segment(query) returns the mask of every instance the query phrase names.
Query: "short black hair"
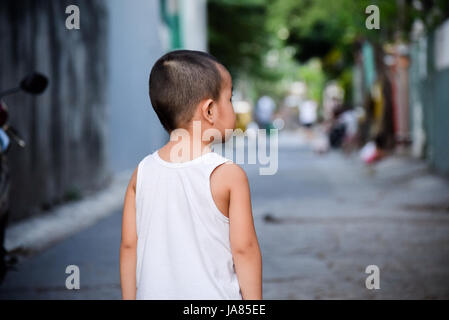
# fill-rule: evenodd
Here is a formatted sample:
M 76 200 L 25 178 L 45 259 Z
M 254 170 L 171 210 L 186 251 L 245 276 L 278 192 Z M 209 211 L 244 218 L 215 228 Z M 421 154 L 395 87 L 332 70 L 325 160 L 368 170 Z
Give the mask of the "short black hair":
M 190 121 L 194 114 L 196 105 L 203 99 L 208 98 L 218 100 L 221 92 L 223 80 L 219 70 L 218 65 L 224 66 L 213 56 L 205 52 L 190 50 L 175 50 L 167 53 L 158 59 L 151 70 L 149 81 L 149 92 L 151 103 L 160 121 L 165 129 L 169 132 Z

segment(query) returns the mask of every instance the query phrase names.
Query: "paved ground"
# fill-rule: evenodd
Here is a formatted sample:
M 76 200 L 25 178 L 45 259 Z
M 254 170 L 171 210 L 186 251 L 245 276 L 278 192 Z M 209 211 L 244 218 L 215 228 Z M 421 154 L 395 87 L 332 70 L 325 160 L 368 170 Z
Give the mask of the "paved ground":
M 372 299 L 449 298 L 449 185 L 447 181 L 430 174 L 423 163 L 403 158 L 393 157 L 382 162 L 373 170 L 367 170 L 356 157 L 347 158 L 336 151 L 322 156 L 314 154 L 305 144 L 295 142 L 296 136 L 284 138 L 279 154 L 279 171 L 274 176 L 260 176 L 256 165 L 245 166 L 251 182 L 255 223 L 263 254 L 264 299 Z M 118 211 L 93 226 L 29 258 L 17 265 L 16 271 L 11 271 L 0 289 L 0 298 L 75 299 L 120 299 L 118 263 L 118 250 L 120 238 L 120 212 Z M 71 264 L 79 265 L 81 273 L 81 289 L 77 291 L 65 290 L 65 267 Z M 380 268 L 380 290 L 368 290 L 365 286 L 365 267 L 374 264 Z

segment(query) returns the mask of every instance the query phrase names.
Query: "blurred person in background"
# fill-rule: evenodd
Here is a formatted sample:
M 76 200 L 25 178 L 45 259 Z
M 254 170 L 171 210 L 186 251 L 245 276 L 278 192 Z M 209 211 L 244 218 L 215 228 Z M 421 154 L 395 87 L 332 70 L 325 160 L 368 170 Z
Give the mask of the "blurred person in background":
M 342 88 L 338 84 L 332 81 L 324 88 L 323 99 L 323 117 L 325 121 L 331 121 L 333 118 L 335 109 L 337 109 L 343 102 L 344 92 Z
M 276 108 L 276 105 L 274 101 L 271 97 L 265 95 L 260 98 L 257 102 L 256 109 L 256 120 L 260 128 L 263 129 L 267 130 L 267 133 L 269 133 L 269 129 L 273 128 L 272 127 L 272 120 L 274 112 Z
M 345 132 L 342 144 L 343 151 L 347 154 L 351 153 L 355 149 L 357 148 L 358 142 L 359 117 L 358 111 L 353 109 L 347 109 L 340 115 L 339 122 L 343 124 L 345 128 Z
M 309 129 L 310 128 L 314 125 L 317 120 L 317 107 L 318 107 L 316 102 L 312 100 L 307 100 L 305 101 L 299 105 L 299 119 L 301 124 L 305 127 Z
M 298 128 L 298 112 L 299 108 L 300 100 L 297 96 L 291 94 L 289 95 L 288 95 L 284 98 L 283 103 L 280 109 L 279 115 L 281 116 L 285 123 L 285 128 L 289 130 L 293 130 Z
M 283 102 L 283 106 L 281 111 L 281 115 L 285 123 L 285 128 L 289 130 L 296 129 L 298 128 L 299 110 L 299 105 L 303 102 L 305 94 L 307 90 L 306 83 L 298 81 L 292 83 L 289 91 Z
M 305 127 L 306 131 L 306 137 L 307 139 L 311 139 L 313 134 L 312 129 L 313 125 L 316 123 L 317 119 L 317 108 L 318 106 L 316 101 L 312 100 L 308 99 L 310 100 L 306 100 L 299 105 L 299 120 L 302 126 Z
M 329 123 L 329 131 L 328 135 L 329 139 L 329 143 L 332 148 L 339 148 L 342 146 L 346 131 L 346 127 L 344 122 L 341 121 L 341 116 L 345 110 L 344 106 L 340 105 L 333 110 L 333 116 L 330 122 Z

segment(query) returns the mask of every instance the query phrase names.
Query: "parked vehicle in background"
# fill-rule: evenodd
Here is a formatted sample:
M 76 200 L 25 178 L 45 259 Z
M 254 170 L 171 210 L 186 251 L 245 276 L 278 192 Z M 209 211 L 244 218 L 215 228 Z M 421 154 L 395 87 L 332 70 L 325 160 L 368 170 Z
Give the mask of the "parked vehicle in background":
M 19 133 L 9 124 L 8 120 L 9 116 L 8 112 L 8 108 L 6 104 L 2 99 L 8 95 L 23 91 L 27 93 L 36 95 L 44 92 L 48 85 L 48 80 L 46 76 L 38 73 L 32 73 L 23 79 L 18 87 L 6 90 L 0 93 L 0 282 L 2 281 L 6 272 L 9 263 L 6 260 L 7 252 L 4 246 L 5 232 L 9 214 L 9 201 L 10 179 L 7 160 L 7 153 L 11 145 L 11 140 L 21 147 L 25 147 L 26 145 L 25 141 L 21 138 Z

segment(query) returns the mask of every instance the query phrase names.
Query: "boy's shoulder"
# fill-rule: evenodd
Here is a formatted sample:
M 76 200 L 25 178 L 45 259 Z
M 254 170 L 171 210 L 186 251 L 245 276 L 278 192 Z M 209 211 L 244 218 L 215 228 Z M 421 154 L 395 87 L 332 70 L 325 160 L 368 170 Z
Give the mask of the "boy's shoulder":
M 143 157 L 139 162 L 136 167 L 136 170 L 145 166 L 145 167 L 150 165 L 156 163 L 156 156 L 155 156 L 157 151 L 153 151 L 155 152 L 152 152 Z
M 246 173 L 242 167 L 232 161 L 225 158 L 227 160 L 223 164 L 219 166 L 213 171 L 212 176 L 223 183 L 229 186 L 232 186 L 236 184 L 240 184 L 248 181 Z
M 153 161 L 154 157 L 154 152 L 147 155 L 140 160 L 136 166 L 131 176 L 130 183 L 129 181 L 129 186 L 132 186 L 135 190 L 137 185 L 139 180 L 141 180 L 142 168 L 147 167 L 149 162 Z

